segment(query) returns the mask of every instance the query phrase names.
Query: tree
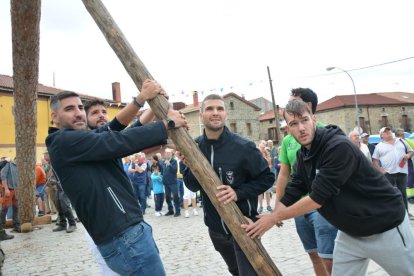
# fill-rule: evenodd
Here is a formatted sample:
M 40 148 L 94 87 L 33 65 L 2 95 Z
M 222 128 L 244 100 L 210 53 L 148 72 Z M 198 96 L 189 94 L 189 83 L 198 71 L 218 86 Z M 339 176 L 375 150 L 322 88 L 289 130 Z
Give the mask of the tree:
M 35 164 L 36 160 L 37 107 L 37 88 L 38 80 L 40 23 L 41 5 L 41 0 L 35 0 L 27 1 L 19 0 L 11 0 L 12 37 L 14 96 L 15 138 L 19 188 L 18 189 L 18 206 L 20 218 L 22 225 L 21 229 L 23 233 L 32 231 L 32 223 L 34 215 Z

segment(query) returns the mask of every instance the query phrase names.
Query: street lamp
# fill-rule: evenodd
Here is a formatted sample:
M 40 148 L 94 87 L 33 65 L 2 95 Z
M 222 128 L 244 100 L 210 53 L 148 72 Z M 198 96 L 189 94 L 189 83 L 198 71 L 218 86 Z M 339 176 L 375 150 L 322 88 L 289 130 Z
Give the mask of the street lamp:
M 340 70 L 348 75 L 351 80 L 353 87 L 354 94 L 355 100 L 356 119 L 357 123 L 358 130 L 359 136 L 360 141 L 361 139 L 360 125 L 359 118 L 359 113 L 357 97 L 355 85 L 353 79 L 349 73 L 345 70 L 341 68 L 337 67 L 329 67 L 325 70 L 330 71 L 336 69 Z

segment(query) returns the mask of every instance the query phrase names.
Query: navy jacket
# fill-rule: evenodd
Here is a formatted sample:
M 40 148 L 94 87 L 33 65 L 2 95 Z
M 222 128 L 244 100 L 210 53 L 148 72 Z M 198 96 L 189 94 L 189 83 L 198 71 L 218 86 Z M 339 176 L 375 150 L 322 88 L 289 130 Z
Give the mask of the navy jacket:
M 274 174 L 269 169 L 268 163 L 252 141 L 231 132 L 225 127 L 223 132 L 218 140 L 209 140 L 205 135 L 201 136 L 196 139 L 200 149 L 212 166 L 214 170 L 223 184 L 231 186 L 236 192 L 238 199 L 236 203 L 242 213 L 254 221 L 257 220 L 257 214 L 258 195 L 271 188 L 275 180 Z M 201 194 L 203 202 L 204 218 L 205 223 L 212 231 L 227 234 L 231 234 L 199 183 L 189 169 L 184 169 L 184 182 L 188 189 L 195 192 L 201 189 Z
M 164 185 L 178 184 L 177 183 L 177 161 L 173 158 L 170 159 L 170 164 L 167 166 L 164 160 L 163 164 L 163 181 Z
M 120 158 L 153 146 L 164 144 L 167 137 L 167 131 L 162 121 L 145 126 L 129 128 L 121 132 L 115 131 L 103 131 L 99 129 L 93 131 L 50 128 L 46 143 L 52 166 L 61 183 L 64 190 L 74 207 L 79 218 L 94 241 L 98 245 L 107 242 L 115 235 L 123 231 L 129 227 L 143 220 L 142 214 L 138 203 L 135 197 L 128 177 L 124 171 Z

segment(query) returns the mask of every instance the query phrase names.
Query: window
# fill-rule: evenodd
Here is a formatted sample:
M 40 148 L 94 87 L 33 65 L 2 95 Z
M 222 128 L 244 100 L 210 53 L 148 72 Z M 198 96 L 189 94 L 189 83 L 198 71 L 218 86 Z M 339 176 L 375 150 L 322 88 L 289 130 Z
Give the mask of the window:
M 362 131 L 363 132 L 365 132 L 365 118 L 363 117 L 359 117 L 359 124 Z
M 246 123 L 247 135 L 250 136 L 252 135 L 252 132 L 251 123 Z
M 233 110 L 234 110 L 234 103 L 232 102 L 230 102 L 230 109 Z
M 382 118 L 381 123 L 383 127 L 389 126 L 388 125 L 388 121 L 387 116 L 382 116 Z
M 402 115 L 401 123 L 401 127 L 405 130 L 406 130 L 410 129 L 408 123 L 408 116 L 406 115 Z
M 232 132 L 237 133 L 237 127 L 236 123 L 230 123 L 230 128 Z

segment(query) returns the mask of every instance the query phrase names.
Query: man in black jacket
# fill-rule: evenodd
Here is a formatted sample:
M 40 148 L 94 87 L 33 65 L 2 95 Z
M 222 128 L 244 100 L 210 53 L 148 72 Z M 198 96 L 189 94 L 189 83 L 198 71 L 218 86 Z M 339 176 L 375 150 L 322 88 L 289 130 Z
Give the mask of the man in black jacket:
M 316 118 L 305 103 L 298 101 L 290 101 L 283 112 L 290 132 L 302 146 L 298 154 L 296 166 L 289 184 L 283 197 L 272 214 L 267 216 L 261 216 L 257 222 L 242 226 L 251 238 L 259 238 L 274 225 L 283 220 L 289 219 L 315 209 L 333 225 L 339 229 L 334 251 L 333 275 L 365 275 L 370 258 L 381 266 L 391 275 L 412 275 L 414 267 L 414 237 L 402 199 L 401 194 L 391 184 L 370 162 L 353 142 L 349 140 L 343 132 L 335 126 L 328 126 L 324 128 L 316 128 Z
M 275 180 L 274 175 L 270 170 L 267 162 L 253 142 L 229 131 L 225 124 L 227 114 L 225 108 L 224 100 L 219 95 L 211 94 L 204 99 L 201 107 L 200 118 L 205 128 L 204 134 L 196 139 L 200 149 L 207 158 L 223 184 L 217 187 L 219 191 L 217 195 L 219 201 L 225 204 L 235 202 L 245 216 L 254 220 L 257 214 L 258 196 L 270 188 Z M 256 275 L 252 266 L 232 236 L 229 230 L 217 212 L 206 194 L 189 169 L 184 169 L 184 182 L 188 189 L 194 192 L 201 190 L 203 209 L 205 213 L 204 220 L 209 229 L 209 234 L 215 248 L 221 255 L 225 261 L 232 275 Z
M 76 93 L 64 91 L 51 98 L 52 119 L 56 127 L 49 130 L 49 135 L 46 139 L 46 144 L 50 155 L 53 168 L 65 191 L 75 208 L 78 216 L 95 243 L 110 268 L 119 274 L 166 275 L 158 251 L 152 236 L 151 227 L 143 221 L 143 217 L 138 203 L 134 196 L 130 182 L 118 159 L 152 146 L 164 144 L 167 138 L 167 127 L 180 127 L 186 124 L 185 118 L 177 111 L 170 109 L 167 116 L 172 120 L 164 120 L 149 125 L 136 128 L 130 128 L 121 132 L 99 128 L 93 131 L 87 131 L 85 113 L 82 102 Z M 161 88 L 153 83 L 144 83 L 143 90 L 135 100 L 134 105 L 140 106 L 160 92 Z

